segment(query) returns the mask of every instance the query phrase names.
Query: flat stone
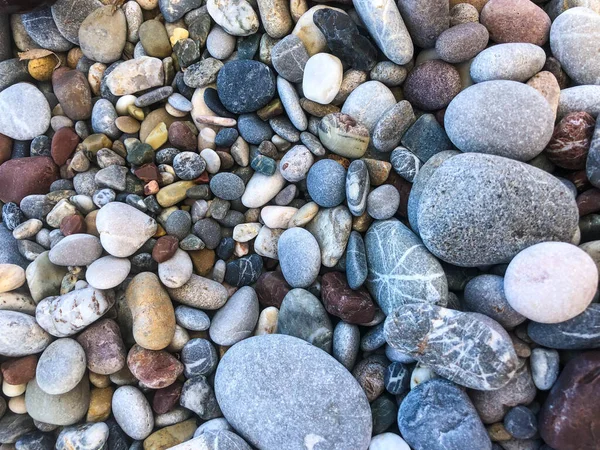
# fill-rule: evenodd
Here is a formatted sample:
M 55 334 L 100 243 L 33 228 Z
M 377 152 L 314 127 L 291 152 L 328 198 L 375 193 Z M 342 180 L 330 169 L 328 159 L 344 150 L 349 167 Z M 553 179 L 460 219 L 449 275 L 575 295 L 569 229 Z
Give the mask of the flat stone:
M 498 80 L 476 84 L 466 89 L 456 96 L 447 108 L 444 120 L 446 131 L 454 144 L 464 152 L 476 152 L 508 157 L 522 161 L 527 161 L 538 155 L 551 139 L 554 122 L 554 115 L 547 101 L 534 88 L 512 81 Z
M 51 336 L 38 325 L 32 316 L 20 312 L 0 310 L 0 324 L 5 331 L 0 342 L 0 354 L 4 356 L 13 357 L 17 357 L 30 355 L 38 353 L 45 349 L 51 343 Z
M 583 85 L 560 90 L 560 93 L 557 117 L 561 118 L 572 112 L 577 112 L 584 111 L 596 118 L 600 112 L 600 108 L 598 106 L 598 100 L 600 97 L 600 86 L 594 85 Z
M 333 315 L 339 317 L 347 323 L 358 324 L 369 323 L 374 318 L 375 312 L 375 305 L 372 300 L 366 289 L 362 288 L 355 290 L 350 289 L 345 279 L 344 275 L 340 272 L 329 272 L 322 277 L 321 286 L 321 294 L 324 305 L 328 312 Z
M 546 55 L 543 49 L 537 45 L 525 43 L 508 43 L 506 44 L 499 44 L 484 50 L 475 57 L 470 66 L 470 71 L 471 79 L 476 83 L 495 80 L 508 80 L 524 82 L 542 70 L 546 61 Z
M 160 59 L 144 56 L 133 59 L 121 63 L 108 74 L 105 74 L 106 78 L 106 85 L 113 95 L 118 96 L 133 94 L 150 88 L 162 86 L 164 81 L 163 63 Z
M 240 114 L 254 112 L 268 104 L 274 96 L 276 89 L 276 80 L 270 68 L 266 65 L 258 61 L 240 60 L 226 63 L 220 71 L 217 80 L 217 89 L 219 97 L 226 109 L 236 114 Z
M 449 381 L 440 379 L 434 379 L 418 386 L 410 392 L 401 404 L 398 415 L 398 427 L 407 443 L 414 449 L 442 450 L 450 446 L 465 449 L 471 449 L 492 450 L 492 444 L 487 433 L 466 393 Z M 446 434 L 447 429 L 457 430 L 457 433 Z
M 470 60 L 486 48 L 489 38 L 489 33 L 486 27 L 482 25 L 478 22 L 478 14 L 476 23 L 471 22 L 455 25 L 441 33 L 435 43 L 435 48 L 436 52 L 441 59 L 452 64 L 461 63 Z
M 37 383 L 36 379 L 31 380 L 28 384 L 25 396 L 25 401 L 28 415 L 37 421 L 49 424 L 63 426 L 72 425 L 78 422 L 84 418 L 88 410 L 90 395 L 88 378 L 84 378 L 75 388 L 66 393 L 58 395 L 51 395 L 44 392 Z
M 358 384 L 342 365 L 317 348 L 299 339 L 281 335 L 267 335 L 247 339 L 230 349 L 221 360 L 215 379 L 215 393 L 226 420 L 253 445 L 264 449 L 303 448 L 316 439 L 322 439 L 341 448 L 366 449 L 369 443 L 371 434 L 371 418 L 370 409 L 364 393 Z M 265 429 L 263 417 L 276 417 L 276 422 Z M 271 383 L 277 383 L 284 389 L 275 395 L 270 390 Z M 307 372 L 300 363 L 304 360 L 311 360 L 312 370 Z M 282 413 L 275 415 L 268 413 L 274 408 Z M 255 404 L 255 408 L 250 410 L 242 405 Z M 321 397 L 330 399 L 329 403 L 320 401 Z
M 76 45 L 80 44 L 78 33 L 81 25 L 89 14 L 103 5 L 99 0 L 86 0 L 82 1 L 74 0 L 60 0 L 52 5 L 51 10 L 52 16 L 59 31 L 66 39 Z
M 367 0 L 360 0 L 353 3 L 358 15 L 385 56 L 395 63 L 401 65 L 408 63 L 412 58 L 414 50 L 412 39 L 409 33 L 397 7 L 393 0 L 385 0 L 377 3 Z
M 386 318 L 385 333 L 387 342 L 393 347 L 412 356 L 438 374 L 461 385 L 480 390 L 491 390 L 498 389 L 506 385 L 514 375 L 517 368 L 517 358 L 510 337 L 498 323 L 482 315 L 460 312 L 425 303 L 403 305 Z M 447 344 L 447 340 L 463 343 L 456 346 L 450 354 L 443 350 Z
M 40 357 L 36 370 L 36 382 L 41 389 L 48 394 L 55 395 L 65 394 L 75 388 L 82 379 L 85 374 L 86 366 L 86 357 L 83 348 L 74 339 L 58 339 L 50 344 L 44 351 Z
M 427 250 L 421 241 L 409 229 L 396 219 L 391 219 L 385 221 L 375 222 L 368 230 L 365 239 L 365 243 L 369 275 L 367 279 L 367 286 L 373 297 L 387 316 L 398 307 L 414 301 L 436 304 L 443 304 L 447 297 L 447 280 L 441 265 Z M 386 243 L 384 252 L 382 245 L 382 241 Z M 398 264 L 398 261 L 406 261 L 406 264 Z
M 16 414 L 8 411 L 0 420 L 0 438 L 4 444 L 13 444 L 19 440 L 24 435 L 35 430 L 36 428 L 32 419 L 28 414 Z
M 430 251 L 445 261 L 458 266 L 469 267 L 507 262 L 521 250 L 536 243 L 546 241 L 571 241 L 577 222 L 577 213 L 572 194 L 558 180 L 544 172 L 529 165 L 492 155 L 474 154 L 461 154 L 446 160 L 432 175 L 421 194 L 417 207 L 418 227 L 422 240 Z M 548 206 L 542 210 L 535 210 L 533 206 L 545 201 Z M 499 185 L 512 185 L 510 192 L 502 188 L 498 192 Z M 493 233 L 485 224 L 489 221 L 494 222 Z M 500 206 L 504 212 L 502 219 L 496 213 Z M 521 174 L 526 174 L 532 182 L 526 182 Z M 448 223 L 440 222 L 441 217 L 447 218 Z M 464 225 L 469 229 L 457 232 Z M 515 191 L 515 186 L 520 186 L 519 190 Z M 441 195 L 442 190 L 449 195 Z M 466 178 L 470 180 L 466 187 Z M 468 200 L 463 195 L 471 196 Z
M 258 32 L 259 23 L 258 16 L 248 1 L 244 0 L 230 0 L 226 2 L 222 2 L 218 0 L 208 0 L 206 5 L 211 18 L 226 31 L 230 34 L 236 36 L 247 36 Z
M 17 140 L 30 140 L 39 135 L 45 133 L 50 124 L 50 108 L 48 102 L 45 97 L 34 85 L 27 83 L 17 83 L 3 90 L 0 94 L 0 133 Z
M 404 100 L 399 102 L 394 106 L 388 109 L 380 118 L 377 122 L 373 130 L 372 137 L 373 146 L 380 152 L 389 152 L 398 146 L 403 135 L 416 120 L 412 105 L 408 101 Z
M 62 266 L 86 266 L 91 264 L 101 256 L 102 252 L 102 247 L 99 240 L 96 236 L 85 234 L 74 234 L 65 237 L 50 250 L 49 255 L 49 259 L 52 264 Z
M 225 303 L 229 296 L 226 288 L 221 284 L 209 279 L 193 274 L 190 279 L 183 287 L 172 289 L 168 289 L 169 294 L 172 299 L 185 305 L 205 310 L 215 310 L 221 308 Z
M 101 319 L 88 327 L 83 332 L 78 335 L 77 340 L 84 350 L 88 369 L 97 374 L 106 375 L 110 375 L 119 371 L 125 366 L 126 358 L 126 352 L 119 328 L 118 324 L 114 321 L 110 319 Z
M 309 55 L 301 39 L 292 33 L 280 40 L 273 48 L 271 54 L 273 66 L 280 76 L 293 83 L 297 83 L 302 81 L 305 66 L 309 58 Z
M 71 49 L 72 43 L 65 39 L 59 30 L 52 16 L 51 8 L 48 6 L 44 6 L 32 12 L 29 12 L 21 16 L 22 23 L 27 33 L 32 40 L 43 48 L 56 52 L 65 52 Z
M 490 34 L 490 38 L 497 43 L 518 42 L 523 42 L 530 43 L 541 46 L 547 42 L 549 34 L 551 22 L 547 14 L 538 6 L 532 2 L 521 0 L 491 0 L 487 2 L 480 2 L 486 4 L 480 11 L 480 21 L 488 30 Z

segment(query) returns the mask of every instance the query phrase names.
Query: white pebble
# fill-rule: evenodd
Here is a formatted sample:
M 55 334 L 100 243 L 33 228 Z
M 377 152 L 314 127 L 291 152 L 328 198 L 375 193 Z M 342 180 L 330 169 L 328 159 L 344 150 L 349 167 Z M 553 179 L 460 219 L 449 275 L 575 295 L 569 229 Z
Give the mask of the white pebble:
M 305 67 L 303 82 L 303 91 L 306 98 L 315 102 L 322 104 L 328 104 L 332 102 L 340 89 L 343 77 L 343 67 L 341 61 L 335 56 L 325 53 L 318 53 L 310 58 Z

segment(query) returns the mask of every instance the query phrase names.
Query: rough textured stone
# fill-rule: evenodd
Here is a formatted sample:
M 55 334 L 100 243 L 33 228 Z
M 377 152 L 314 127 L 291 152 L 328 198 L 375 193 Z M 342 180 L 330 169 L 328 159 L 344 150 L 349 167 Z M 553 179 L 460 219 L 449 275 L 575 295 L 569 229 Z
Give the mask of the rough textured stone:
M 379 151 L 383 152 L 387 152 L 391 151 L 398 146 L 403 135 L 415 121 L 415 115 L 411 104 L 408 101 L 404 100 L 399 102 L 394 106 L 387 110 L 379 119 L 372 133 L 373 146 Z
M 458 155 L 447 160 L 429 178 L 417 204 L 417 218 L 420 235 L 429 250 L 443 260 L 457 266 L 470 267 L 507 262 L 521 250 L 536 243 L 544 241 L 570 241 L 574 233 L 578 219 L 573 196 L 562 183 L 546 173 L 529 165 L 496 156 L 473 153 Z M 505 212 L 501 218 L 496 214 L 499 209 Z M 541 204 L 547 204 L 542 210 L 535 207 Z
M 88 370 L 98 374 L 107 375 L 115 373 L 122 369 L 125 365 L 126 355 L 125 347 L 122 339 L 118 324 L 114 321 L 110 319 L 103 319 L 90 326 L 76 337 L 78 343 L 83 347 L 86 357 Z
M 551 139 L 554 122 L 554 115 L 550 106 L 543 96 L 533 88 L 514 81 L 496 80 L 473 85 L 457 95 L 447 108 L 444 118 L 445 127 L 449 137 L 456 146 L 464 152 L 486 153 L 516 159 L 522 161 L 527 161 L 538 155 Z
M 578 170 L 586 168 L 586 163 L 596 123 L 593 117 L 587 113 L 582 111 L 570 113 L 563 117 L 556 126 L 551 139 L 546 148 L 545 153 L 550 161 L 560 167 L 573 170 Z M 590 181 L 594 184 L 594 180 Z
M 237 114 L 249 113 L 256 111 L 269 103 L 275 94 L 276 88 L 276 80 L 270 68 L 266 65 L 258 61 L 240 60 L 238 61 L 227 62 L 219 72 L 217 80 L 217 90 L 221 101 L 227 110 Z
M 345 206 L 337 206 L 339 207 L 322 209 L 318 212 L 312 221 L 307 224 L 306 228 L 315 238 L 319 245 L 321 253 L 321 262 L 324 267 L 334 267 L 343 256 L 349 237 L 351 231 L 352 221 L 352 216 L 349 211 Z
M 47 5 L 27 13 L 21 16 L 22 23 L 29 37 L 37 44 L 43 48 L 56 52 L 63 52 L 67 51 L 72 47 L 72 43 L 67 40 L 60 32 L 52 16 L 51 8 Z
M 497 43 L 518 42 L 523 42 L 530 43 L 542 46 L 547 42 L 550 29 L 550 19 L 546 13 L 538 6 L 532 2 L 527 0 L 488 0 L 480 11 L 480 21 L 488 30 L 490 34 L 490 38 Z
M 333 315 L 339 317 L 347 323 L 355 324 L 368 323 L 374 318 L 375 312 L 375 306 L 371 298 L 366 289 L 362 288 L 355 290 L 350 289 L 346 281 L 344 274 L 340 272 L 329 272 L 322 277 L 321 284 L 321 294 L 324 305 L 328 312 Z
M 257 32 L 259 25 L 258 17 L 256 13 L 249 2 L 245 0 L 234 0 L 227 2 L 223 2 L 219 0 L 208 0 L 207 5 L 208 12 L 213 20 L 231 35 L 238 36 L 247 36 Z
M 393 347 L 414 357 L 440 375 L 461 385 L 480 390 L 491 390 L 498 389 L 506 385 L 514 375 L 517 368 L 517 358 L 510 337 L 498 323 L 482 315 L 471 313 L 464 313 L 424 303 L 404 305 L 396 310 L 386 319 L 385 334 L 387 342 Z M 453 343 L 452 351 L 445 350 L 449 342 Z
M 436 41 L 435 46 L 436 52 L 442 60 L 454 64 L 464 62 L 474 57 L 482 51 L 487 45 L 489 38 L 489 34 L 486 27 L 477 22 L 472 22 L 456 25 L 441 33 Z
M 369 229 L 366 235 L 365 243 L 369 273 L 367 280 L 367 286 L 373 297 L 387 316 L 399 306 L 415 301 L 442 304 L 446 301 L 448 293 L 447 280 L 441 265 L 427 250 L 417 236 L 412 233 L 409 229 L 396 219 L 390 219 L 385 221 L 375 222 Z
M 65 394 L 57 395 L 51 395 L 46 393 L 40 388 L 35 379 L 28 382 L 25 398 L 27 412 L 34 420 L 49 424 L 65 426 L 75 424 L 85 417 L 88 409 L 90 396 L 89 389 L 89 382 L 87 378 L 83 378 L 79 384 L 73 389 Z
M 20 312 L 0 310 L 0 325 L 4 331 L 1 336 L 0 343 L 0 354 L 4 356 L 17 357 L 29 355 L 38 353 L 45 349 L 51 342 L 51 336 L 38 325 L 32 316 Z
M 296 338 L 280 335 L 266 335 L 247 339 L 230 349 L 221 360 L 215 379 L 215 392 L 220 406 L 227 421 L 246 438 L 250 444 L 266 450 L 275 450 L 283 447 L 293 450 L 305 449 L 306 445 L 324 440 L 334 447 L 367 450 L 371 435 L 371 413 L 365 394 L 347 370 L 330 356 L 308 343 Z M 311 370 L 307 371 L 301 361 L 311 359 Z M 268 416 L 276 421 L 265 427 L 264 416 Z M 281 387 L 276 393 L 271 388 L 274 382 Z M 245 408 L 248 403 L 256 406 L 251 409 Z
M 146 386 L 152 389 L 159 389 L 164 388 L 174 383 L 179 375 L 183 373 L 183 364 L 176 359 L 173 355 L 163 350 L 158 351 L 148 350 L 138 345 L 134 345 L 129 352 L 127 358 L 127 365 L 132 374 Z

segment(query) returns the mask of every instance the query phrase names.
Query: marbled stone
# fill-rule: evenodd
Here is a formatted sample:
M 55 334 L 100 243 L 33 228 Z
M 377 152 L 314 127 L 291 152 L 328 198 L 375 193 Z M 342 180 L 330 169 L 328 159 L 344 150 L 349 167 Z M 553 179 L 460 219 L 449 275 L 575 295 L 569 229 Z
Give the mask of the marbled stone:
M 101 450 L 107 442 L 109 435 L 109 427 L 103 422 L 97 423 L 89 423 L 81 425 L 64 428 L 58 436 L 56 443 L 56 450 L 78 449 L 85 450 Z
M 530 338 L 536 343 L 543 346 L 556 349 L 567 350 L 578 350 L 599 348 L 600 344 L 600 304 L 591 303 L 584 312 L 569 320 L 560 323 L 550 324 L 531 322 L 528 324 L 527 333 Z
M 213 20 L 231 35 L 238 36 L 247 36 L 258 32 L 259 22 L 258 17 L 256 13 L 252 8 L 251 4 L 246 0 L 233 0 L 229 1 L 213 0 L 208 0 L 207 5 L 208 12 Z
M 347 114 L 339 113 L 331 113 L 322 118 L 319 124 L 319 137 L 323 145 L 329 150 L 341 156 L 348 158 L 360 158 L 365 154 L 370 140 L 369 135 L 369 130 L 363 125 L 355 120 Z
M 353 216 L 358 217 L 365 213 L 367 205 L 367 198 L 370 186 L 369 174 L 367 164 L 362 160 L 357 160 L 352 162 L 348 168 L 346 179 L 346 199 L 349 210 Z
M 215 310 L 224 305 L 228 298 L 228 291 L 223 285 L 212 280 L 193 274 L 190 279 L 183 287 L 172 289 L 168 289 L 169 294 L 173 300 L 188 306 L 205 310 Z
M 130 350 L 127 357 L 127 366 L 133 375 L 148 388 L 155 389 L 161 389 L 171 385 L 176 381 L 177 377 L 181 375 L 183 371 L 183 364 L 175 357 L 166 351 L 162 350 L 148 350 L 136 344 Z
M 326 267 L 334 267 L 343 256 L 350 235 L 352 224 L 352 216 L 347 208 L 344 205 L 333 208 L 329 208 L 321 209 L 316 215 L 312 221 L 307 224 L 306 228 L 315 238 L 319 245 L 321 253 L 321 264 Z
M 258 298 L 254 289 L 248 286 L 244 286 L 235 293 L 227 302 L 212 318 L 209 333 L 212 341 L 219 345 L 223 345 L 230 346 L 250 336 L 251 336 L 258 319 L 259 311 Z
M 366 255 L 365 244 L 361 234 L 356 231 L 352 231 L 348 240 L 346 252 L 346 276 L 348 284 L 351 289 L 357 289 L 363 285 L 367 278 L 368 274 L 368 268 Z
M 212 387 L 208 382 L 205 376 L 200 375 L 188 380 L 184 383 L 180 400 L 180 405 L 194 412 L 204 420 L 208 420 L 216 418 L 222 415 Z
M 162 61 L 157 58 L 143 56 L 138 58 L 132 59 L 119 64 L 109 73 L 105 73 L 105 81 L 107 87 L 114 96 L 120 96 L 132 94 L 154 87 L 162 86 L 164 81 L 164 73 Z
M 449 381 L 440 379 L 434 379 L 420 385 L 411 391 L 401 404 L 398 414 L 398 423 L 399 429 L 407 443 L 415 450 L 443 450 L 451 448 L 470 450 L 492 450 L 492 443 L 468 396 L 458 387 Z M 449 429 L 457 432 L 448 433 Z
M 572 195 L 562 183 L 546 173 L 529 165 L 497 156 L 472 153 L 458 155 L 447 160 L 431 175 L 415 206 L 419 232 L 424 243 L 431 252 L 445 261 L 458 266 L 469 267 L 507 262 L 524 248 L 542 241 L 571 241 L 577 222 L 577 212 Z M 545 202 L 548 206 L 541 210 L 535 210 L 535 206 Z M 500 218 L 497 214 L 498 208 L 502 208 L 505 214 Z M 510 184 L 512 188 L 498 188 Z
M 387 317 L 385 325 L 385 336 L 389 345 L 416 358 L 420 362 L 433 370 L 438 374 L 461 385 L 480 390 L 494 390 L 505 386 L 515 374 L 518 360 L 509 336 L 499 324 L 486 316 L 452 310 L 425 303 L 403 305 Z M 445 350 L 449 342 L 453 343 L 452 351 Z
M 588 159 L 588 151 L 592 150 L 591 145 L 596 123 L 593 117 L 582 110 L 581 112 L 573 112 L 568 114 L 562 118 L 555 128 L 551 139 L 546 148 L 545 153 L 549 160 L 560 167 L 572 170 L 577 170 L 586 168 L 586 162 Z
M 215 393 L 226 420 L 253 445 L 266 450 L 286 448 L 293 450 L 305 449 L 307 445 L 323 440 L 338 448 L 367 449 L 371 435 L 371 413 L 365 394 L 351 375 L 330 356 L 313 346 L 299 339 L 281 335 L 266 335 L 247 339 L 230 349 L 221 360 L 215 379 Z M 311 370 L 307 372 L 300 361 L 311 359 Z M 271 426 L 265 427 L 264 416 L 272 417 Z M 282 387 L 276 392 L 271 389 L 273 382 Z M 252 410 L 245 408 L 246 403 L 256 405 Z M 279 410 L 279 415 L 270 413 Z M 329 401 L 320 401 L 326 397 Z
M 409 229 L 396 219 L 392 219 L 384 221 L 376 222 L 369 228 L 365 238 L 365 243 L 369 273 L 367 280 L 367 286 L 373 297 L 387 316 L 397 307 L 414 301 L 438 304 L 442 304 L 446 301 L 448 289 L 445 274 L 440 264 L 427 250 L 417 236 L 412 233 Z
M 56 52 L 64 52 L 72 48 L 72 43 L 67 40 L 60 32 L 52 16 L 51 8 L 48 6 L 44 6 L 32 12 L 29 12 L 21 16 L 22 23 L 29 37 L 37 44 L 46 49 Z
M 263 268 L 263 260 L 258 254 L 252 254 L 227 263 L 225 277 L 225 281 L 232 286 L 248 286 L 256 282 Z
M 203 375 L 208 376 L 214 371 L 218 363 L 217 353 L 213 345 L 207 339 L 190 339 L 182 349 L 181 358 L 182 362 L 184 365 L 184 373 L 187 378 L 192 378 L 199 375 Z
M 530 361 L 532 376 L 534 383 L 539 390 L 550 390 L 554 384 L 559 374 L 559 355 L 558 351 L 552 349 L 548 349 L 541 347 L 532 349 Z
M 466 89 L 456 96 L 447 108 L 444 119 L 445 127 L 449 137 L 456 146 L 464 152 L 476 152 L 508 157 L 522 161 L 527 161 L 538 155 L 550 140 L 554 122 L 554 115 L 550 106 L 544 97 L 532 87 L 513 81 L 497 80 L 476 84 Z

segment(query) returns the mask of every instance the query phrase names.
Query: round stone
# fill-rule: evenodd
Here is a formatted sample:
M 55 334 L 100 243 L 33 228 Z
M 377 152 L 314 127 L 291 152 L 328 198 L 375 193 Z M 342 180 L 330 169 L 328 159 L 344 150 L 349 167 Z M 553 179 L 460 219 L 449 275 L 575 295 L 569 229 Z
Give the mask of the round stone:
M 203 375 L 208 376 L 214 371 L 218 363 L 217 353 L 213 345 L 207 339 L 192 339 L 186 343 L 181 352 L 181 358 L 184 365 L 184 375 L 188 378 L 192 378 L 199 375 Z
M 127 35 L 127 23 L 125 14 L 121 8 L 114 8 L 111 4 L 100 8 L 96 9 L 85 18 L 80 26 L 78 34 L 80 46 L 85 56 L 94 61 L 102 63 L 112 63 L 120 58 L 125 46 Z
M 183 180 L 193 180 L 199 177 L 206 168 L 206 163 L 202 157 L 198 153 L 192 152 L 181 152 L 174 157 L 173 164 L 173 168 L 178 177 Z
M 75 388 L 83 378 L 86 368 L 86 357 L 83 349 L 79 343 L 72 339 L 58 339 L 48 346 L 41 355 L 36 370 L 36 380 L 39 387 L 48 394 L 55 395 L 65 394 Z
M 83 347 L 87 361 L 87 366 L 90 371 L 96 374 L 105 375 L 111 375 L 121 370 L 125 366 L 126 360 L 126 351 L 118 324 L 114 321 L 110 319 L 101 319 L 87 328 L 77 337 L 77 342 Z
M 290 149 L 283 157 L 280 162 L 279 167 L 282 176 L 289 182 L 294 183 L 305 179 L 306 178 L 310 168 L 313 164 L 314 158 L 309 149 L 303 145 L 297 145 Z
M 441 33 L 438 38 L 435 44 L 435 48 L 436 52 L 442 60 L 452 64 L 461 63 L 473 58 L 486 48 L 489 38 L 489 34 L 487 28 L 476 21 L 472 22 L 456 25 Z
M 506 430 L 516 439 L 532 439 L 537 433 L 537 419 L 534 413 L 528 408 L 524 406 L 517 406 L 508 411 L 508 412 L 504 418 L 503 423 Z
M 120 386 L 114 393 L 112 400 L 112 410 L 115 419 L 123 431 L 130 437 L 137 440 L 142 440 L 149 436 L 152 431 L 154 424 L 153 414 L 150 405 L 140 390 L 132 386 Z
M 394 186 L 386 184 L 377 188 L 370 192 L 367 198 L 367 213 L 373 218 L 377 220 L 385 220 L 394 216 L 400 204 L 400 195 L 398 191 Z
M 490 38 L 497 43 L 521 42 L 530 43 L 541 46 L 547 42 L 551 23 L 550 19 L 544 10 L 529 0 L 489 0 L 481 10 L 480 17 L 480 21 L 488 30 L 490 34 Z
M 304 95 L 309 100 L 325 105 L 331 103 L 340 90 L 343 76 L 343 67 L 341 61 L 335 56 L 325 53 L 319 53 L 312 56 L 307 62 L 304 68 L 304 73 L 302 83 L 302 87 Z
M 226 109 L 236 114 L 241 114 L 253 112 L 267 105 L 273 97 L 276 91 L 276 80 L 270 68 L 266 65 L 258 61 L 244 60 L 227 62 L 219 72 L 217 79 L 217 89 L 220 100 Z
M 219 25 L 225 29 L 228 33 L 234 36 L 246 36 L 251 35 L 257 32 L 259 27 L 259 22 L 258 17 L 251 5 L 247 0 L 229 0 L 225 2 L 217 0 L 208 0 L 206 6 L 211 18 Z
M 447 108 L 444 119 L 445 128 L 449 138 L 461 151 L 493 154 L 523 161 L 527 161 L 538 155 L 550 140 L 554 123 L 554 113 L 545 98 L 538 92 L 529 86 L 514 81 L 498 80 L 476 84 L 466 89 L 456 96 Z
M 211 178 L 210 184 L 210 188 L 214 195 L 224 200 L 228 200 L 228 201 L 240 199 L 244 193 L 245 189 L 244 181 L 238 176 L 232 173 L 223 172 L 217 174 Z
M 341 112 L 350 116 L 355 120 L 365 126 L 371 131 L 374 129 L 377 123 L 384 113 L 397 103 L 393 94 L 389 88 L 379 81 L 368 81 L 360 85 L 350 93 L 343 106 Z
M 511 306 L 522 315 L 533 321 L 543 323 L 559 323 L 574 318 L 586 309 L 595 295 L 598 281 L 598 271 L 593 261 L 586 252 L 573 245 L 560 242 L 545 242 L 530 247 L 520 252 L 510 263 L 505 274 L 504 287 L 507 299 Z
M 476 83 L 495 80 L 509 80 L 522 82 L 526 81 L 542 70 L 546 61 L 546 55 L 544 50 L 537 45 L 525 43 L 507 43 L 495 45 L 482 51 L 475 58 L 471 63 L 470 70 L 471 79 Z
M 418 65 L 409 73 L 404 85 L 404 93 L 407 100 L 414 106 L 423 110 L 432 111 L 441 109 L 447 106 L 450 102 L 461 90 L 461 82 L 459 73 L 453 66 L 443 61 L 437 60 L 430 60 Z
M 46 98 L 39 89 L 33 85 L 28 83 L 17 83 L 3 90 L 0 94 L 0 133 L 17 140 L 30 140 L 45 133 L 50 124 L 50 107 Z
M 307 178 L 307 189 L 312 200 L 322 207 L 329 208 L 340 205 L 345 199 L 346 171 L 342 165 L 335 161 L 328 159 L 324 159 L 317 162 L 310 168 Z

